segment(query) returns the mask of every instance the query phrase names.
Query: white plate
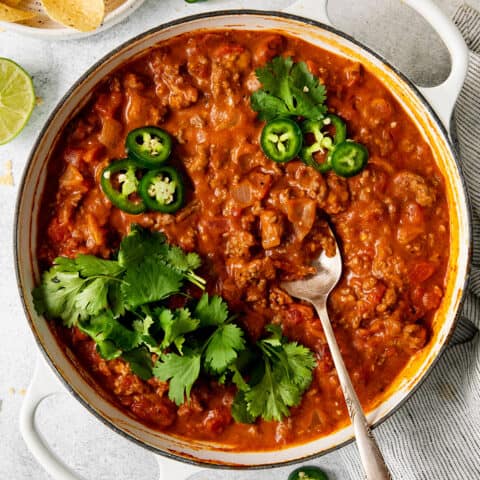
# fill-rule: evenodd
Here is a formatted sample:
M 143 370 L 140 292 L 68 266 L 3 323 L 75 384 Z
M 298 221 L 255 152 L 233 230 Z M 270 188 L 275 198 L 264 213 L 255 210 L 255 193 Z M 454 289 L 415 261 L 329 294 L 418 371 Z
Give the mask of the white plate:
M 48 39 L 70 39 L 81 38 L 96 34 L 109 28 L 123 20 L 137 9 L 142 4 L 144 0 L 105 0 L 105 17 L 101 26 L 95 30 L 88 32 L 80 32 L 71 28 L 65 27 L 47 16 L 40 0 L 28 0 L 20 3 L 19 8 L 26 9 L 38 12 L 37 16 L 27 21 L 15 23 L 0 22 L 0 25 L 3 29 L 34 37 Z

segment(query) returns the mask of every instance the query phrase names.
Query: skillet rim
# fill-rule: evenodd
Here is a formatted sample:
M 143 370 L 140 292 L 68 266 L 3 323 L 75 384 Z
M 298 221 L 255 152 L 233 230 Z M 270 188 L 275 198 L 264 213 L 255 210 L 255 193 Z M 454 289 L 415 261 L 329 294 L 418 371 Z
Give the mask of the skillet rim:
M 295 465 L 319 458 L 331 452 L 348 445 L 354 441 L 354 437 L 320 452 L 279 463 L 269 463 L 251 466 L 246 465 L 211 463 L 161 450 L 137 438 L 118 427 L 113 421 L 105 417 L 85 400 L 66 380 L 57 368 L 37 334 L 24 299 L 27 294 L 22 284 L 19 263 L 19 249 L 18 227 L 20 216 L 20 210 L 27 179 L 37 147 L 60 109 L 78 87 L 106 61 L 133 43 L 140 41 L 145 37 L 159 32 L 168 28 L 195 21 L 213 17 L 232 16 L 260 16 L 281 18 L 295 21 L 331 32 L 347 40 L 364 52 L 370 54 L 391 70 L 414 91 L 438 129 L 450 151 L 459 175 L 461 185 L 464 191 L 468 230 L 468 243 L 466 272 L 462 287 L 462 291 L 450 330 L 443 341 L 443 345 L 417 382 L 398 403 L 371 426 L 372 430 L 380 425 L 401 408 L 413 395 L 425 381 L 444 352 L 457 326 L 466 297 L 470 274 L 473 242 L 472 223 L 472 211 L 467 186 L 459 158 L 459 144 L 455 129 L 451 132 L 452 138 L 431 105 L 411 80 L 381 55 L 350 35 L 322 22 L 285 12 L 270 10 L 266 11 L 251 9 L 227 9 L 190 15 L 158 25 L 127 40 L 105 54 L 82 74 L 67 91 L 58 102 L 47 118 L 34 143 L 25 165 L 17 195 L 14 217 L 13 244 L 16 281 L 23 309 L 36 343 L 52 371 L 70 394 L 101 422 L 128 440 L 161 456 L 187 464 L 199 467 L 223 470 L 260 470 Z M 276 452 L 271 450 L 264 453 Z M 111 402 L 111 406 L 117 407 Z

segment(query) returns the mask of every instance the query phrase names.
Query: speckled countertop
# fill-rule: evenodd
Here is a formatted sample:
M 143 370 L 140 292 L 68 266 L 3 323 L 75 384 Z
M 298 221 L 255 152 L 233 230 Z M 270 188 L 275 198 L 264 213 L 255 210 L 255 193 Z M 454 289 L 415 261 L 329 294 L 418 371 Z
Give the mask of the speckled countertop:
M 29 479 L 46 480 L 50 478 L 41 468 L 28 451 L 20 435 L 18 425 L 19 410 L 35 365 L 37 348 L 24 316 L 17 292 L 14 271 L 12 237 L 15 198 L 23 169 L 33 142 L 55 104 L 78 77 L 101 56 L 129 38 L 166 21 L 202 11 L 235 8 L 281 9 L 290 5 L 292 0 L 242 1 L 210 0 L 204 3 L 188 4 L 182 0 L 147 0 L 131 17 L 110 30 L 87 39 L 74 41 L 42 41 L 23 37 L 4 31 L 0 32 L 0 57 L 10 57 L 32 73 L 37 94 L 44 100 L 35 110 L 27 127 L 12 143 L 0 147 L 0 333 L 2 338 L 0 350 L 0 479 L 19 480 Z M 37 413 L 37 423 L 53 450 L 69 465 L 87 479 L 104 480 L 159 479 L 157 462 L 150 453 L 119 436 L 95 419 L 72 398 L 66 395 L 58 395 L 44 400 Z M 329 11 L 334 24 L 382 53 L 414 80 L 423 84 L 437 83 L 448 74 L 449 60 L 447 52 L 427 25 L 398 0 L 330 0 Z M 286 479 L 290 467 L 260 472 L 206 472 L 195 475 L 195 479 L 253 480 Z M 342 464 L 343 454 L 339 452 L 322 457 L 315 462 L 331 473 L 333 478 L 346 479 Z M 456 7 L 456 0 L 435 0 L 450 15 Z M 480 0 L 470 0 L 471 6 L 480 7 Z

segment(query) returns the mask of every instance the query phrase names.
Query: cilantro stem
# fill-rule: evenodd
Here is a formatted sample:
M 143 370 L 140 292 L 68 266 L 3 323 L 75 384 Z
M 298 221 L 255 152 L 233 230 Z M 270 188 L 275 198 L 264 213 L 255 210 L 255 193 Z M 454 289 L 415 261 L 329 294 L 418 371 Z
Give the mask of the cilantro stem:
M 201 277 L 197 275 L 192 271 L 191 270 L 186 274 L 186 278 L 192 283 L 198 287 L 202 290 L 205 290 L 206 280 Z

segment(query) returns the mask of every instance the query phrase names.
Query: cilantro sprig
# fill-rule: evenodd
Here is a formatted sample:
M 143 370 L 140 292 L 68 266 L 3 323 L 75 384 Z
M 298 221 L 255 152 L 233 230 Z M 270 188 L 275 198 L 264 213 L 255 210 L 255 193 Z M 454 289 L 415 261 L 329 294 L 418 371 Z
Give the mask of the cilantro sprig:
M 153 376 L 169 383 L 168 397 L 178 405 L 188 401 L 194 384 L 202 376 L 206 375 L 217 379 L 220 383 L 233 382 L 239 391 L 232 407 L 233 417 L 240 422 L 251 422 L 260 417 L 269 420 L 279 420 L 289 414 L 289 408 L 299 403 L 304 392 L 310 384 L 315 361 L 309 350 L 285 339 L 278 327 L 268 327 L 269 337 L 261 340 L 255 345 L 247 345 L 244 332 L 235 322 L 235 316 L 230 315 L 227 304 L 221 297 L 204 293 L 196 300 L 187 295 L 184 289 L 187 281 L 203 289 L 206 281 L 194 272 L 201 264 L 199 256 L 168 244 L 164 235 L 134 226 L 122 241 L 116 259 L 105 260 L 89 255 L 79 255 L 74 259 L 59 257 L 48 271 L 43 273 L 41 284 L 33 292 L 34 302 L 38 313 L 61 321 L 66 327 L 77 327 L 95 342 L 98 353 L 107 360 L 121 358 L 129 364 L 133 373 L 146 381 Z M 168 301 L 175 294 L 181 294 L 187 299 L 184 307 L 175 309 L 169 308 Z
M 196 329 L 200 321 L 191 318 L 190 312 L 185 309 L 166 312 L 172 315 L 172 324 L 176 320 L 174 328 L 165 320 L 166 316 L 161 309 L 163 302 L 173 295 L 181 292 L 187 280 L 204 290 L 206 281 L 194 272 L 202 263 L 197 253 L 187 253 L 175 246 L 168 244 L 164 235 L 157 232 L 150 232 L 134 225 L 130 233 L 123 239 L 116 259 L 106 260 L 90 255 L 79 255 L 74 259 L 58 257 L 51 268 L 43 273 L 41 284 L 33 290 L 33 298 L 37 312 L 59 320 L 67 327 L 77 327 L 95 341 L 99 354 L 107 360 L 122 357 L 130 364 L 133 372 L 145 379 L 151 378 L 153 365 L 151 354 L 161 355 L 172 343 L 181 349 L 185 334 Z
M 250 380 L 247 384 L 235 371 L 233 379 L 239 389 L 232 407 L 232 415 L 237 422 L 250 423 L 256 420 L 260 416 L 267 421 L 272 420 L 279 421 L 290 414 L 290 407 L 299 406 L 303 394 L 310 385 L 312 380 L 312 371 L 316 364 L 313 354 L 309 349 L 294 342 L 289 342 L 282 335 L 280 327 L 270 324 L 267 328 L 270 336 L 257 342 L 258 358 L 250 375 Z
M 233 317 L 229 316 L 227 305 L 221 297 L 215 296 L 211 297 L 207 294 L 203 294 L 196 306 L 194 312 L 196 320 L 195 338 L 187 339 L 185 346 L 183 341 L 175 347 L 179 353 L 170 353 L 162 355 L 156 363 L 153 370 L 154 375 L 165 381 L 170 381 L 169 390 L 169 398 L 178 405 L 182 404 L 190 395 L 191 388 L 200 375 L 201 370 L 213 376 L 222 376 L 227 370 L 238 359 L 238 354 L 246 348 L 243 331 L 236 325 L 232 323 Z M 177 323 L 171 325 L 175 327 Z
M 251 95 L 251 105 L 254 111 L 258 111 L 260 119 L 268 121 L 281 116 L 288 116 L 303 117 L 307 119 L 319 120 L 323 118 L 327 111 L 326 102 L 326 89 L 315 76 L 311 74 L 304 62 L 294 63 L 290 57 L 277 56 L 263 67 L 256 69 L 256 76 L 263 86 Z

